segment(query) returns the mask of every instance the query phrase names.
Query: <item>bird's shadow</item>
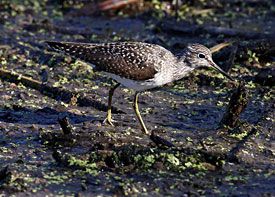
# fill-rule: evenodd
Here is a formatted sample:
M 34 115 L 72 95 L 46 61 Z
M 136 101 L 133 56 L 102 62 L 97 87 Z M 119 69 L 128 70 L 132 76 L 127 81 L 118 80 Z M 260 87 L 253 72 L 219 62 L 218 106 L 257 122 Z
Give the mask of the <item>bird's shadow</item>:
M 0 121 L 8 123 L 30 124 L 48 125 L 57 124 L 59 118 L 66 116 L 70 119 L 71 123 L 74 124 L 81 123 L 87 121 L 96 121 L 97 119 L 96 117 L 84 115 L 80 115 L 73 113 L 65 111 L 58 111 L 55 109 L 51 109 L 53 108 L 46 107 L 39 109 L 34 109 L 23 107 L 19 107 L 21 108 L 10 109 L 0 108 Z

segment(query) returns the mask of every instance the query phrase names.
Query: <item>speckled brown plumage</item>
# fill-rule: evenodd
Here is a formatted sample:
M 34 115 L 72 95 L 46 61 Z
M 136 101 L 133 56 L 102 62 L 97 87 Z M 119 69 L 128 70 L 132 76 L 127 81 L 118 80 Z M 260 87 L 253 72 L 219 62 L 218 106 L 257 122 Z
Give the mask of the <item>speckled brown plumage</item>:
M 153 78 L 157 72 L 162 60 L 160 60 L 166 56 L 172 57 L 171 53 L 165 49 L 157 45 L 135 42 L 125 42 L 115 43 L 97 44 L 75 43 L 65 42 L 47 42 L 53 49 L 64 52 L 69 55 L 95 65 L 96 70 L 103 71 L 115 74 L 123 77 L 128 79 L 137 80 L 145 80 Z

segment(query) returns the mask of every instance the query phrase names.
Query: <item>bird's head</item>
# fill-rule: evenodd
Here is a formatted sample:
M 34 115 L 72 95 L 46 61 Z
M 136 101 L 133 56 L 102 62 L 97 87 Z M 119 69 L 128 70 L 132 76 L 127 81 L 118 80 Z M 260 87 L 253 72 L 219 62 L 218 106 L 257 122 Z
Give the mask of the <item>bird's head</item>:
M 186 48 L 183 55 L 184 59 L 184 62 L 189 66 L 193 68 L 208 67 L 213 68 L 221 73 L 229 79 L 233 81 L 233 79 L 214 62 L 212 58 L 212 54 L 210 50 L 206 47 L 200 44 L 188 44 Z

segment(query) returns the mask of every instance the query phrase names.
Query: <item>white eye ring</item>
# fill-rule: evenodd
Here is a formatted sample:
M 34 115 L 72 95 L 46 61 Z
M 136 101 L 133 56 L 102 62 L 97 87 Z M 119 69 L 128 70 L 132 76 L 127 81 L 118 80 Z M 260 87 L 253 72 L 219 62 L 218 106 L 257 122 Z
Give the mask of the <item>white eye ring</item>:
M 206 56 L 202 53 L 199 53 L 198 56 L 198 58 L 204 59 L 205 57 Z

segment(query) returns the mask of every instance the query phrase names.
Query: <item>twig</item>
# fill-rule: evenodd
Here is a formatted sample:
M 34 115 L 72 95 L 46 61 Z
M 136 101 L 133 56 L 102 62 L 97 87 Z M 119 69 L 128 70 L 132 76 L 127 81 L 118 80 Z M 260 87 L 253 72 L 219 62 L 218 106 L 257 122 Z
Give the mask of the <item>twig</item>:
M 43 94 L 53 98 L 56 99 L 63 100 L 61 101 L 69 103 L 74 96 L 75 95 L 77 95 L 77 93 L 69 91 L 70 90 L 61 89 L 57 87 L 53 87 L 28 77 L 24 76 L 13 71 L 11 71 L 0 68 L 0 78 L 4 80 L 10 81 L 16 83 L 21 83 L 26 86 L 35 89 L 39 91 Z M 107 106 L 98 101 L 90 99 L 80 95 L 77 99 L 77 104 L 80 106 L 90 106 L 98 110 L 103 111 L 107 111 Z M 124 112 L 114 107 L 111 109 L 116 113 L 124 113 Z
M 242 113 L 246 106 L 248 102 L 248 93 L 246 89 L 245 88 L 243 83 L 240 83 L 238 87 L 232 95 L 225 114 L 224 115 L 220 123 L 220 126 L 223 127 L 229 127 L 234 128 L 237 124 L 241 113 Z
M 66 116 L 62 118 L 57 119 L 59 120 L 58 121 L 61 127 L 64 134 L 67 135 L 72 134 L 73 130 L 73 128 L 69 121 L 69 120 Z
M 176 146 L 172 143 L 163 138 L 159 137 L 161 136 L 156 135 L 154 131 L 153 130 L 150 136 L 150 138 L 157 146 L 164 147 L 174 147 Z
M 104 1 L 99 3 L 98 6 L 101 11 L 112 10 L 118 9 L 126 6 L 127 5 L 134 3 L 138 3 L 138 0 L 126 0 L 128 1 L 120 0 L 115 1 L 111 0 L 106 0 Z
M 214 46 L 210 48 L 211 53 L 215 53 L 219 51 L 225 47 L 226 47 L 232 44 L 233 43 L 227 42 L 223 42 L 225 43 L 221 43 Z

